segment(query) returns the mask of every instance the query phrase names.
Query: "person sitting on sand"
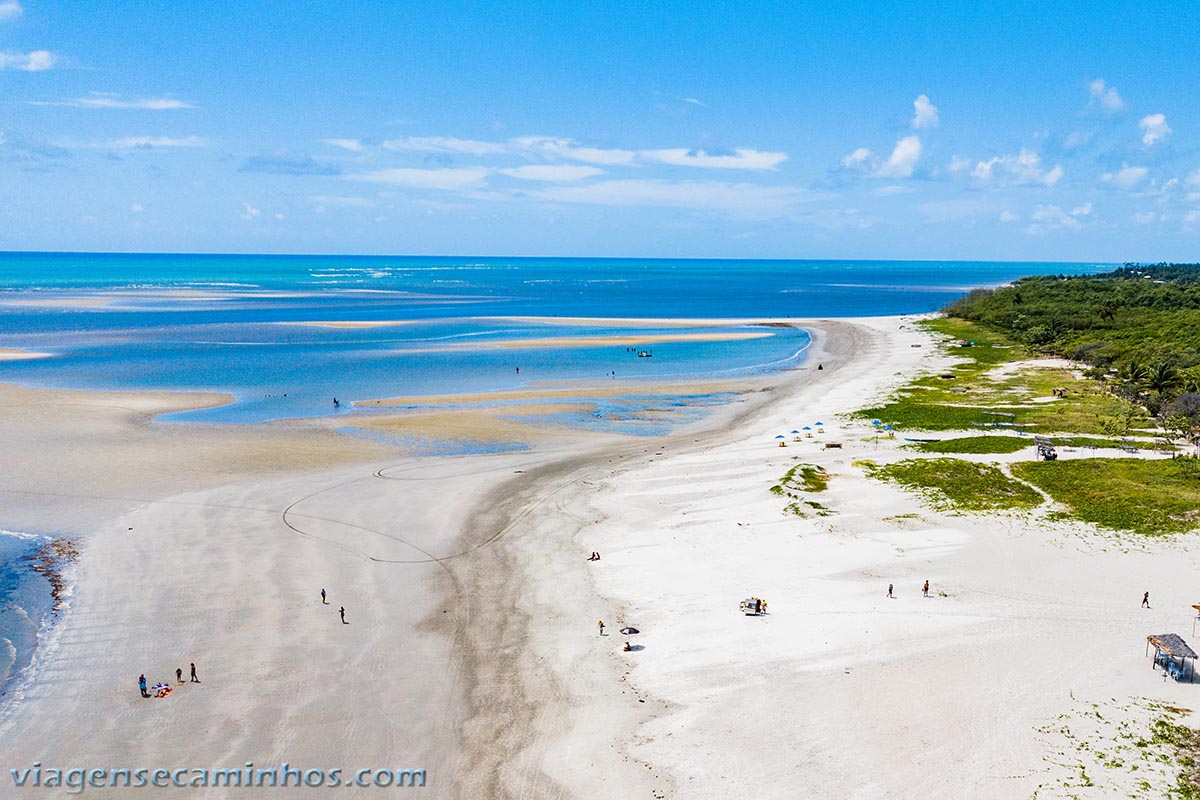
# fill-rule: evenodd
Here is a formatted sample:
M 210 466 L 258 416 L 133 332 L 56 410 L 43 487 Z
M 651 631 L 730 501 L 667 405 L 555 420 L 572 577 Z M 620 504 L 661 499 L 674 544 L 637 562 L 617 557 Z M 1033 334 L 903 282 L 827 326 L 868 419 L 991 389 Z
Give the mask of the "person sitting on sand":
M 626 641 L 623 646 L 623 650 L 627 652 L 632 651 L 632 647 L 629 641 Z

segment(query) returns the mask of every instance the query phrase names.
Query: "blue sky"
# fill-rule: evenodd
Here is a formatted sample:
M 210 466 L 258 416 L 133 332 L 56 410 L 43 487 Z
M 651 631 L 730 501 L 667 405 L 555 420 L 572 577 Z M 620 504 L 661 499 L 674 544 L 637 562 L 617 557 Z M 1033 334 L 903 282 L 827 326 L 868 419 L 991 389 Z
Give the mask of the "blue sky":
M 1194 51 L 1200 4 L 1091 2 L 698 4 L 653 3 L 160 2 L 0 0 L 0 249 L 706 257 L 1195 260 L 1200 229 L 1200 58 Z

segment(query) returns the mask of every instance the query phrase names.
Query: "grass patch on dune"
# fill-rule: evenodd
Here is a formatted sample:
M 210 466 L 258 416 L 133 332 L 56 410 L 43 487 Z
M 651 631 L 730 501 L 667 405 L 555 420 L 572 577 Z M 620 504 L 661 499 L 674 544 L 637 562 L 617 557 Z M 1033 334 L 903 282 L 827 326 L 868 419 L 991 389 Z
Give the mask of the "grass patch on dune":
M 1042 497 L 1030 487 L 1009 477 L 994 464 L 981 464 L 954 458 L 921 458 L 906 460 L 883 466 L 868 462 L 859 462 L 871 477 L 897 484 L 924 494 L 935 507 L 953 510 L 980 511 L 1033 508 L 1042 503 Z
M 989 454 L 1007 454 L 1031 447 L 1036 443 L 1032 439 L 1007 436 L 972 436 L 933 442 L 923 442 L 907 445 L 910 449 L 932 453 Z
M 785 497 L 791 500 L 783 510 L 787 513 L 802 517 L 814 513 L 819 516 L 829 516 L 834 512 L 820 503 L 804 498 L 803 493 L 817 493 L 827 490 L 830 476 L 826 470 L 818 465 L 798 463 L 788 470 L 781 478 L 779 483 L 770 487 L 770 491 L 775 495 Z
M 1111 529 L 1154 535 L 1184 532 L 1200 528 L 1200 462 L 1192 459 L 1160 460 L 1093 458 L 1054 462 L 1026 462 L 1013 465 L 1013 474 L 1039 487 L 1056 501 L 1068 507 L 1074 517 Z
M 825 469 L 817 465 L 800 463 L 788 470 L 780 480 L 780 489 L 789 489 L 812 492 L 821 492 L 828 488 L 829 475 Z
M 1001 419 L 984 414 L 989 411 L 1013 414 L 1023 430 L 1041 433 L 1063 431 L 1085 434 L 1104 434 L 1106 421 L 1122 417 L 1130 426 L 1148 422 L 1141 416 L 1131 418 L 1128 404 L 1105 392 L 1096 381 L 1077 377 L 1071 370 L 1059 367 L 1026 366 L 1009 370 L 1002 367 L 1005 363 L 1030 358 L 1034 355 L 1014 338 L 966 321 L 948 318 L 923 321 L 918 325 L 947 337 L 941 345 L 961 362 L 939 373 L 918 378 L 902 388 L 884 404 L 853 413 L 858 419 L 876 419 L 904 430 L 966 430 Z M 1066 389 L 1066 397 L 1054 397 L 1054 389 Z M 954 346 L 956 342 L 973 342 L 969 347 Z

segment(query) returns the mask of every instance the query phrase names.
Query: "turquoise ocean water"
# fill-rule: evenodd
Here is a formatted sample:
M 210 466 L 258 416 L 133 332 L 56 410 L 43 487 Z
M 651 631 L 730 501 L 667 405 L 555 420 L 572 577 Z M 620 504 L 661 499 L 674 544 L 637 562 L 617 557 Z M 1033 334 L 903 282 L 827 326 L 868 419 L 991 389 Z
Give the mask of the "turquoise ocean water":
M 0 381 L 54 388 L 208 390 L 233 394 L 237 401 L 219 408 L 177 415 L 175 422 L 251 423 L 274 419 L 350 413 L 350 400 L 519 388 L 544 382 L 616 378 L 627 380 L 761 375 L 800 363 L 808 335 L 793 329 L 743 327 L 772 336 L 744 341 L 655 344 L 652 358 L 639 358 L 625 346 L 513 349 L 487 347 L 494 342 L 648 331 L 636 325 L 602 328 L 589 325 L 552 325 L 511 319 L 523 316 L 642 318 L 850 317 L 934 311 L 973 287 L 996 285 L 1027 275 L 1095 272 L 1114 265 L 1057 263 L 560 259 L 316 256 L 238 256 L 0 253 L 0 346 L 52 352 L 52 359 L 0 363 Z M 35 537 L 0 533 L 0 685 L 29 662 L 39 629 L 49 616 L 49 588 L 22 560 L 38 542 Z M 662 428 L 633 421 L 640 400 L 635 396 L 605 401 L 589 417 L 565 422 L 634 433 L 658 433 Z M 328 328 L 292 322 L 393 320 L 403 325 L 371 328 Z M 689 398 L 694 407 L 720 398 Z M 673 328 L 668 333 L 702 332 L 699 328 Z

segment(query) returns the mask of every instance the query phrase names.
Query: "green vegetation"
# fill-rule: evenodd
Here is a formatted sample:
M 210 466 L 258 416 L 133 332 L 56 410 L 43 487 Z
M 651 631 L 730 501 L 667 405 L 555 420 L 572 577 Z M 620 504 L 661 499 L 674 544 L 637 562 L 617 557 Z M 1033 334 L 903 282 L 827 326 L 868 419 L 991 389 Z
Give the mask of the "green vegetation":
M 933 442 L 923 442 L 907 445 L 907 447 L 923 452 L 936 453 L 981 454 L 1003 454 L 1015 452 L 1034 446 L 1034 441 L 1030 438 L 1022 438 L 1007 436 L 972 436 Z
M 769 488 L 774 495 L 787 497 L 790 501 L 784 509 L 785 513 L 806 517 L 810 512 L 814 512 L 819 516 L 829 516 L 834 512 L 820 503 L 803 498 L 801 493 L 806 492 L 814 493 L 825 491 L 828 487 L 829 475 L 825 469 L 817 465 L 802 463 L 797 463 L 782 476 L 779 483 Z
M 825 491 L 828 487 L 829 476 L 825 469 L 817 465 L 800 463 L 788 470 L 780 480 L 781 487 L 812 492 L 818 492 Z
M 1161 717 L 1152 724 L 1153 743 L 1167 746 L 1174 749 L 1179 771 L 1172 794 L 1184 800 L 1200 800 L 1200 731 L 1185 725 L 1173 722 L 1166 717 Z
M 1134 405 L 1105 391 L 1097 381 L 1078 378 L 1068 369 L 1049 367 L 1006 368 L 1004 363 L 1027 358 L 1032 354 L 1013 337 L 966 320 L 946 318 L 919 323 L 955 342 L 972 343 L 968 346 L 948 345 L 955 356 L 965 360 L 942 373 L 917 379 L 899 391 L 887 404 L 856 412 L 853 416 L 863 419 L 876 419 L 904 430 L 965 430 L 998 422 L 1013 422 L 1026 431 L 1040 433 L 1068 432 L 1085 434 L 1124 435 L 1131 429 L 1150 422 Z M 993 416 L 990 412 L 1014 415 L 1010 418 Z M 1057 397 L 1054 390 L 1065 390 L 1064 396 Z
M 859 462 L 872 477 L 923 492 L 936 507 L 970 511 L 1034 508 L 1042 503 L 1042 496 L 1028 486 L 1007 476 L 996 464 L 979 464 L 956 458 L 917 458 L 882 466 L 869 462 Z
M 976 291 L 950 305 L 945 311 L 961 321 L 973 321 L 1039 352 L 1064 356 L 1090 364 L 1092 376 L 1104 381 L 1112 393 L 1145 408 L 1183 436 L 1200 435 L 1200 265 L 1127 266 L 1109 273 L 1088 276 L 1027 278 L 1001 289 Z
M 1024 462 L 1011 466 L 1014 475 L 1042 489 L 1056 501 L 1069 507 L 1074 517 L 1109 528 L 1152 535 L 1189 531 L 1200 526 L 1200 463 L 1193 459 L 1156 460 L 1099 458 L 1051 462 Z

